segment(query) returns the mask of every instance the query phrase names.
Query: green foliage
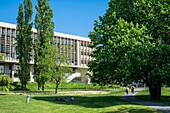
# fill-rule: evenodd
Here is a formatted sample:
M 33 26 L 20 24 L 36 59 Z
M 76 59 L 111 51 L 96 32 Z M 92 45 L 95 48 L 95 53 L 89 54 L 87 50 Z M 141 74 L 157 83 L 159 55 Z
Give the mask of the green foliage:
M 53 40 L 54 34 L 54 24 L 52 21 L 53 16 L 53 12 L 50 7 L 49 2 L 49 0 L 37 0 L 38 4 L 36 5 L 36 9 L 37 13 L 35 19 L 35 27 L 37 30 L 37 36 L 35 40 L 34 47 L 35 54 L 34 65 L 34 78 L 38 84 L 38 88 L 40 91 L 40 89 L 44 90 L 44 86 L 46 81 L 51 79 L 52 72 L 52 67 L 55 62 L 54 59 L 54 51 L 55 45 Z
M 161 93 L 161 86 L 168 83 L 167 79 L 170 79 L 169 67 L 170 63 L 169 61 L 170 51 L 170 35 L 169 31 L 170 27 L 170 17 L 169 19 L 170 1 L 168 0 L 141 0 L 135 0 L 131 1 L 127 0 L 111 0 L 109 3 L 109 7 L 103 17 L 99 17 L 99 21 L 95 21 L 94 28 L 92 32 L 90 32 L 89 36 L 92 42 L 91 47 L 94 51 L 91 56 L 95 59 L 89 63 L 90 70 L 94 73 L 91 77 L 93 82 L 103 85 L 114 83 L 121 83 L 128 84 L 134 81 L 139 82 L 144 82 L 148 86 L 149 86 L 151 98 L 156 99 L 160 99 Z
M 58 91 L 58 87 L 61 81 L 65 81 L 66 77 L 67 74 L 68 76 L 71 75 L 72 71 L 72 68 L 70 67 L 71 63 L 70 63 L 71 61 L 69 57 L 70 53 L 70 49 L 69 45 L 58 45 L 60 46 L 57 50 L 55 47 L 53 51 L 52 49 L 50 50 L 54 52 L 53 53 L 54 57 L 53 57 L 54 59 L 52 60 L 54 60 L 51 66 L 52 66 L 52 73 L 53 71 L 52 79 L 50 79 L 56 83 L 56 88 L 55 93 L 59 92 Z M 62 51 L 63 53 L 60 52 Z
M 1 53 L 0 54 L 0 60 L 2 60 L 6 55 L 7 54 Z
M 107 29 L 105 29 L 106 35 L 103 35 L 103 37 L 108 38 L 107 43 L 99 40 L 98 43 L 94 44 L 93 45 L 95 49 L 96 49 L 92 55 L 96 59 L 89 63 L 90 69 L 93 73 L 92 77 L 91 75 L 92 81 L 102 85 L 118 83 L 127 82 L 128 79 L 122 76 L 126 75 L 127 77 L 127 71 L 122 69 L 126 69 L 125 64 L 127 61 L 127 55 L 131 54 L 129 53 L 133 48 L 142 46 L 145 42 L 148 46 L 150 44 L 149 39 L 150 41 L 151 37 L 146 35 L 145 30 L 146 32 L 146 27 L 142 26 L 143 27 L 139 27 L 139 25 L 134 25 L 133 23 L 129 23 L 120 18 L 115 24 L 115 25 L 110 27 Z M 90 34 L 91 38 L 95 38 L 94 32 Z M 108 33 L 111 36 L 107 36 Z M 126 72 L 122 72 L 122 70 L 124 71 Z M 102 37 L 101 40 L 103 40 Z M 99 27 L 98 30 L 100 29 Z
M 32 31 L 31 31 L 33 23 L 31 21 L 33 12 L 32 9 L 32 4 L 31 0 L 24 0 L 24 7 L 21 3 L 19 6 L 17 21 L 17 29 L 18 33 L 16 38 L 17 44 L 16 49 L 18 57 L 17 55 L 17 57 L 19 60 L 20 69 L 18 71 L 19 78 L 22 85 L 22 88 L 25 89 L 27 84 L 30 79 L 30 63 L 31 57 L 32 45 L 32 41 L 31 34 L 32 36 Z
M 13 83 L 13 79 L 11 78 L 7 75 L 0 75 L 0 90 L 5 91 L 13 90 L 15 87 L 11 85 Z
M 5 86 L 13 82 L 13 80 L 7 75 L 0 75 L 0 84 L 1 86 Z
M 60 82 L 59 86 L 58 87 L 59 91 L 68 91 L 72 90 L 70 91 L 79 90 L 94 90 L 109 89 L 118 89 L 122 87 L 118 85 L 113 85 L 112 87 L 109 85 L 104 86 L 101 88 L 102 87 L 98 84 L 86 84 L 82 83 L 70 82 L 68 83 L 64 82 Z M 50 92 L 54 92 L 56 89 L 56 83 L 52 82 L 46 82 L 45 87 L 45 91 Z M 38 84 L 35 82 L 29 82 L 27 86 L 27 91 L 35 92 L 38 91 L 37 88 Z M 19 82 L 15 82 L 11 84 L 15 87 L 14 91 L 18 91 L 22 90 L 21 85 L 21 83 Z

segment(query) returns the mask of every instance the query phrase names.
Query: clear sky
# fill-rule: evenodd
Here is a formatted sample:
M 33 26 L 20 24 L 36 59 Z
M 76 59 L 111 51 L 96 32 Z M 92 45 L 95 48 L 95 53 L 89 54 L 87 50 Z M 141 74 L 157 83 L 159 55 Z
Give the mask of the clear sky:
M 108 7 L 108 4 L 109 0 L 50 0 L 50 5 L 53 11 L 54 15 L 53 22 L 54 20 L 55 26 L 55 30 L 53 31 L 64 33 L 81 36 L 86 37 L 88 37 L 88 33 L 93 30 L 93 28 L 94 20 L 98 20 L 98 17 L 104 15 L 105 12 Z M 18 7 L 21 2 L 22 4 L 24 0 L 0 0 L 0 21 L 3 22 L 8 22 L 14 24 L 16 24 L 16 18 L 18 14 Z M 37 0 L 32 0 L 33 4 L 33 8 L 34 12 L 33 20 L 34 22 L 35 12 L 36 14 L 35 7 Z

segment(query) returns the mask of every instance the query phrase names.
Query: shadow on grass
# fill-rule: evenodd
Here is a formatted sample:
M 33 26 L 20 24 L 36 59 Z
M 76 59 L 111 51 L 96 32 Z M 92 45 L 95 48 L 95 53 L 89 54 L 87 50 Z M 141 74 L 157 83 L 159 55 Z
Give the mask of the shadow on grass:
M 161 113 L 163 112 L 158 112 L 160 111 L 156 112 L 148 109 L 140 109 L 126 108 L 121 108 L 115 111 L 107 112 L 104 113 Z
M 135 98 L 146 101 L 150 101 L 150 99 L 149 95 L 135 95 Z
M 69 101 L 70 99 L 72 96 L 64 96 L 68 101 L 66 102 L 57 101 L 56 98 L 56 97 L 58 98 L 62 98 L 62 96 L 37 96 L 32 98 L 38 100 L 46 101 L 59 104 L 74 105 L 81 106 L 89 108 L 101 108 L 117 105 L 127 104 L 128 102 L 124 100 L 120 99 L 120 97 L 118 96 L 92 96 L 94 97 L 90 96 L 74 96 L 75 101 L 74 99 L 74 101 Z
M 165 104 L 170 105 L 170 96 L 161 96 L 161 100 L 150 100 L 150 99 L 149 95 L 136 95 L 135 98 L 142 100 L 151 102 L 155 102 Z
M 9 95 L 5 93 L 4 93 L 0 93 L 0 95 Z
M 44 101 L 45 101 L 57 104 L 69 105 L 73 105 L 89 108 L 99 108 L 112 107 L 111 109 L 111 111 L 113 107 L 113 111 L 105 112 L 106 113 L 142 113 L 140 112 L 145 113 L 153 113 L 153 110 L 147 109 L 135 108 L 135 106 L 133 108 L 133 105 L 136 105 L 136 104 L 130 102 L 123 99 L 122 100 L 120 96 L 110 96 L 104 95 L 106 96 L 74 96 L 75 100 L 74 101 L 70 101 L 68 100 L 73 96 L 64 96 L 68 101 L 66 102 L 64 102 L 56 101 L 56 97 L 59 98 L 64 97 L 62 96 L 37 96 L 32 98 L 37 100 Z M 129 105 L 127 104 L 132 105 L 132 107 L 124 107 L 126 106 L 118 108 L 117 107 L 117 106 L 122 105 Z M 114 108 L 115 105 L 115 108 L 117 108 L 118 109 L 115 109 Z
M 150 99 L 149 95 L 136 95 L 135 98 L 143 100 L 150 101 Z M 168 100 L 166 99 L 170 100 L 170 96 L 161 96 L 161 100 L 159 101 L 164 100 Z

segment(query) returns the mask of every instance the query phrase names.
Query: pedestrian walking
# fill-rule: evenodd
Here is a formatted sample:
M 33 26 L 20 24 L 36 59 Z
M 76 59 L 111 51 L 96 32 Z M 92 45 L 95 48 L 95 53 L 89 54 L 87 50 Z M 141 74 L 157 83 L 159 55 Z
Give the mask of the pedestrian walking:
M 128 95 L 129 88 L 127 86 L 125 91 Z
M 131 89 L 131 93 L 134 94 L 134 86 L 132 86 Z

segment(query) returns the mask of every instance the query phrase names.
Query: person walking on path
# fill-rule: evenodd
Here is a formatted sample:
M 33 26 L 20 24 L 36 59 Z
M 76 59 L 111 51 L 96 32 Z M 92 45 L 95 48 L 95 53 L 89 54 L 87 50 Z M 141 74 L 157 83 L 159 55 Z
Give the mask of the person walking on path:
M 131 93 L 134 94 L 134 86 L 132 86 L 131 89 Z
M 128 94 L 129 89 L 127 85 L 125 92 L 127 93 L 128 96 Z

